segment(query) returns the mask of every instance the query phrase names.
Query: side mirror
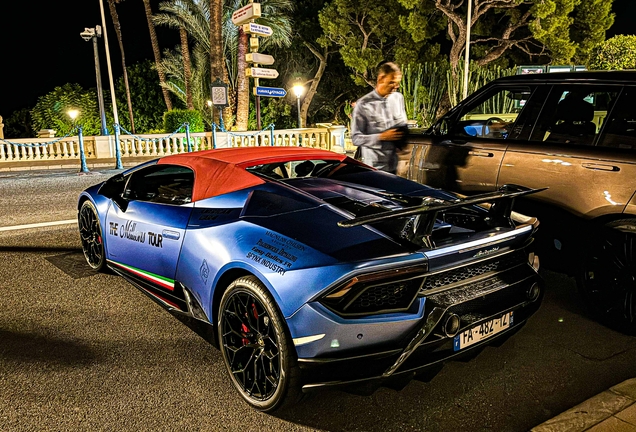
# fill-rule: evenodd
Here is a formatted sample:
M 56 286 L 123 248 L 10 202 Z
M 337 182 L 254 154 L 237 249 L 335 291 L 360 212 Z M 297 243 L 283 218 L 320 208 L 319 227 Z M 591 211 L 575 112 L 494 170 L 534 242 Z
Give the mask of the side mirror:
M 99 189 L 98 193 L 108 198 L 112 199 L 120 195 L 123 191 L 126 182 L 124 177 L 121 173 L 116 175 L 105 181 Z
M 102 184 L 98 191 L 98 193 L 112 200 L 122 211 L 126 210 L 128 202 L 122 196 L 126 183 L 126 179 L 121 173 L 112 177 Z

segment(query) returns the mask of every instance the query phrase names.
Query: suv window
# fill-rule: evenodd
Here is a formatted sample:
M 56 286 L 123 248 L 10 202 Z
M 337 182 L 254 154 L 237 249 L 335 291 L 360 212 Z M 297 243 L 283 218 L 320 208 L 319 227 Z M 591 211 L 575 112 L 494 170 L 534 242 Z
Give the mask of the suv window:
M 170 165 L 155 165 L 135 172 L 131 175 L 122 194 L 123 199 L 179 205 L 191 202 L 194 179 L 194 174 L 192 170 L 185 167 Z
M 495 139 L 507 139 L 512 135 L 518 135 L 521 125 L 518 117 L 532 94 L 532 88 L 525 86 L 510 88 L 499 88 L 470 104 L 462 114 L 456 127 L 455 133 L 459 136 Z
M 636 150 L 636 105 L 633 100 L 636 96 L 636 87 L 625 87 L 618 100 L 615 107 L 606 121 L 607 125 L 602 140 L 599 145 L 609 147 Z
M 554 143 L 578 145 L 593 145 L 600 131 L 608 112 L 616 100 L 621 87 L 610 86 L 562 85 L 554 87 L 547 98 L 540 118 L 532 134 L 531 140 Z

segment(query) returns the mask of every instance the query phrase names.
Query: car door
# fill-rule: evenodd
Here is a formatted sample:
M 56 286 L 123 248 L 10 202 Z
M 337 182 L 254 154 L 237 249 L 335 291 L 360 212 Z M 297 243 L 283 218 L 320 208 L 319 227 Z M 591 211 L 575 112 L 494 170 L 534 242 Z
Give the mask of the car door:
M 439 122 L 433 129 L 435 133 L 430 137 L 415 138 L 411 140 L 414 146 L 410 164 L 409 178 L 432 186 L 467 194 L 490 191 L 497 188 L 499 169 L 509 143 L 522 137 L 524 129 L 526 105 L 536 87 L 527 85 L 497 85 L 486 89 L 462 104 Z
M 633 99 L 634 89 L 627 90 L 619 97 L 623 87 L 619 85 L 594 85 L 580 84 L 555 85 L 551 90 L 529 140 L 509 145 L 501 167 L 498 184 L 516 183 L 535 188 L 548 187 L 549 189 L 532 198 L 557 206 L 579 216 L 591 218 L 606 214 L 621 212 L 634 192 L 634 172 L 633 157 L 627 152 L 612 147 L 623 145 L 620 130 L 630 126 L 620 119 L 635 119 Z M 609 118 L 608 128 L 603 127 Z
M 174 278 L 186 227 L 193 207 L 191 202 L 194 177 L 193 171 L 189 168 L 173 165 L 154 165 L 134 172 L 128 178 L 122 194 L 114 199 L 114 204 L 110 206 L 107 216 L 107 259 L 120 270 L 148 284 L 171 291 L 174 287 Z

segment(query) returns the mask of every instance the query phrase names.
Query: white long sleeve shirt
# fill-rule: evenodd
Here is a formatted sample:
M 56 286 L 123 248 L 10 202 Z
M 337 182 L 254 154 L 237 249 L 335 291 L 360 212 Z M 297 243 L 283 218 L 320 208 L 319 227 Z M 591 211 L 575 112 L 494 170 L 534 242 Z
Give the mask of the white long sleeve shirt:
M 353 110 L 351 126 L 351 136 L 353 144 L 361 148 L 362 161 L 366 164 L 388 172 L 395 172 L 397 168 L 397 156 L 395 146 L 392 142 L 379 140 L 379 134 L 389 129 L 406 124 L 407 119 L 403 95 L 397 92 L 390 93 L 387 97 L 382 97 L 374 90 L 358 100 Z

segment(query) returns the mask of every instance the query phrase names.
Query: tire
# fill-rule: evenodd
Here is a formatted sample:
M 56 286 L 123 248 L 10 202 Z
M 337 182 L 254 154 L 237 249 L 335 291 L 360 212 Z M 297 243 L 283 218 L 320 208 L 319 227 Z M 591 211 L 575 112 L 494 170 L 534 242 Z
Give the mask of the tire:
M 90 267 L 98 271 L 103 271 L 105 267 L 105 252 L 103 238 L 103 234 L 96 209 L 92 202 L 87 200 L 82 205 L 78 214 L 78 223 L 83 253 L 86 260 Z
M 605 224 L 593 234 L 581 260 L 581 264 L 577 279 L 578 287 L 590 313 L 601 322 L 620 331 L 630 334 L 636 334 L 636 219 L 621 219 Z
M 233 384 L 243 399 L 254 408 L 263 412 L 271 412 L 291 405 L 299 400 L 300 393 L 299 376 L 296 354 L 284 321 L 281 317 L 275 302 L 262 283 L 255 276 L 247 276 L 235 280 L 224 293 L 220 303 L 218 317 L 218 340 L 225 364 Z

